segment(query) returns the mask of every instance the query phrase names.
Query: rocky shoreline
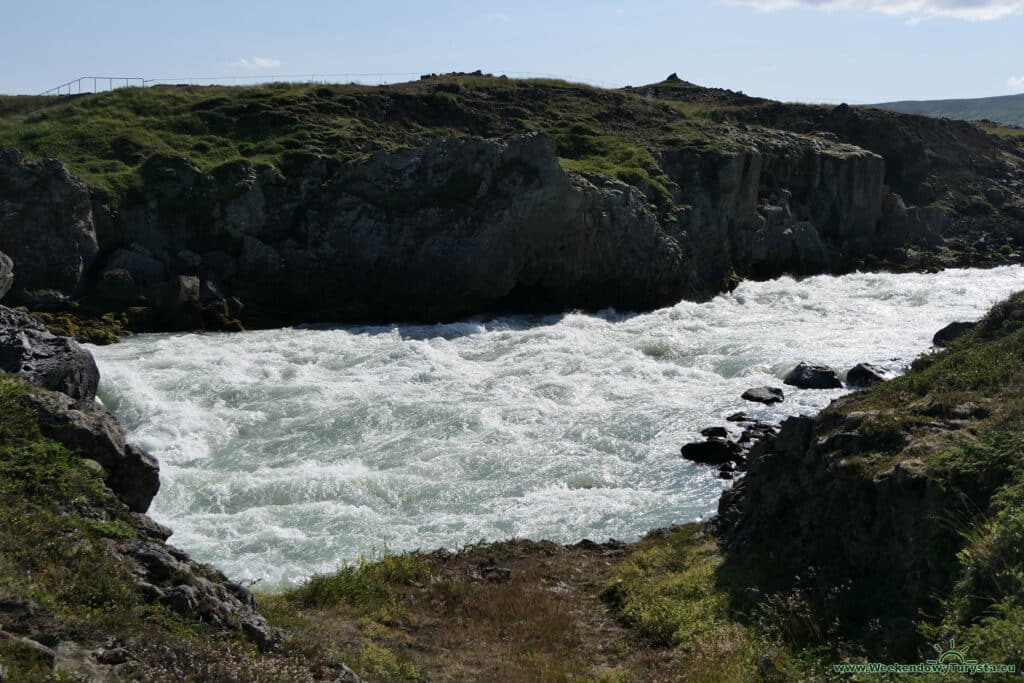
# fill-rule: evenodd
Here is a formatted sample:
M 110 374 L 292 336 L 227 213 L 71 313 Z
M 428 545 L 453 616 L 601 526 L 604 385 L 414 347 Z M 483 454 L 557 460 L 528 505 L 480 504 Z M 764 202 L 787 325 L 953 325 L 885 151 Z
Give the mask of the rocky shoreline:
M 107 495 L 101 506 L 78 502 L 73 514 L 102 523 L 120 522 L 132 530 L 109 542 L 106 551 L 132 574 L 135 592 L 146 602 L 164 606 L 182 616 L 228 631 L 238 630 L 263 652 L 272 649 L 281 636 L 258 612 L 251 591 L 228 579 L 216 568 L 195 562 L 187 554 L 165 542 L 173 533 L 145 514 L 160 485 L 158 462 L 143 450 L 126 442 L 124 432 L 118 420 L 96 400 L 99 374 L 91 354 L 72 339 L 52 335 L 29 315 L 0 306 L 0 370 L 24 383 L 23 392 L 16 399 L 37 415 L 40 434 L 79 455 L 88 469 L 105 484 Z M 0 639 L 15 639 L 43 654 L 52 667 L 66 668 L 87 676 L 103 676 L 128 660 L 122 643 L 108 643 L 89 654 L 89 644 L 63 638 L 59 623 L 55 628 L 30 602 L 0 595 Z

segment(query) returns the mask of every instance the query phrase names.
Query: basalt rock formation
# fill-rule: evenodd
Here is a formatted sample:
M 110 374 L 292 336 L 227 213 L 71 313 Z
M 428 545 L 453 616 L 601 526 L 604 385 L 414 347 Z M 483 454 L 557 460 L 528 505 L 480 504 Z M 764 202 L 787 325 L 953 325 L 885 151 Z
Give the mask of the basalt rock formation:
M 347 137 L 333 138 L 349 155 L 338 158 L 319 148 L 287 152 L 276 165 L 241 159 L 206 169 L 184 155 L 113 149 L 113 158 L 137 164 L 135 184 L 116 195 L 90 190 L 58 161 L 33 161 L 13 150 L 0 155 L 0 245 L 18 273 L 10 299 L 34 309 L 63 309 L 82 302 L 88 310 L 130 312 L 131 326 L 155 329 L 231 328 L 299 322 L 404 318 L 433 321 L 492 310 L 544 311 L 613 306 L 633 310 L 715 295 L 742 278 L 847 271 L 934 252 L 969 226 L 993 241 L 988 253 L 1024 225 L 1018 193 L 1024 177 L 1024 155 L 969 124 L 936 122 L 848 108 L 800 108 L 729 94 L 737 122 L 711 110 L 708 122 L 695 123 L 666 103 L 678 98 L 711 107 L 725 94 L 673 80 L 655 87 L 655 98 L 566 88 L 575 105 L 589 107 L 587 126 L 523 125 L 529 110 L 551 115 L 542 105 L 552 92 L 539 86 L 492 83 L 472 92 L 457 81 L 428 78 L 423 83 L 335 102 L 329 88 L 311 93 L 318 107 L 335 108 L 401 143 L 362 145 Z M 195 107 L 222 107 L 253 140 L 278 125 L 215 99 Z M 636 170 L 605 170 L 618 159 L 614 144 L 626 145 Z M 635 135 L 651 137 L 650 142 L 608 136 L 616 117 Z M 674 125 L 697 139 L 677 139 L 661 131 Z M 226 136 L 231 130 L 213 116 L 210 132 Z M 956 188 L 967 188 L 985 200 L 955 195 Z M 439 132 L 414 136 L 417 125 Z M 300 126 L 303 109 L 287 115 Z M 651 118 L 665 121 L 661 129 L 650 128 Z
M 438 139 L 420 148 L 372 154 L 365 162 L 345 167 L 315 159 L 287 179 L 271 167 L 240 163 L 208 175 L 184 159 L 158 157 L 146 162 L 144 197 L 112 210 L 82 211 L 81 186 L 55 163 L 35 164 L 8 152 L 4 171 L 18 179 L 7 187 L 46 185 L 52 214 L 36 222 L 34 209 L 11 194 L 2 197 L 13 217 L 2 227 L 19 275 L 14 296 L 25 300 L 32 288 L 44 288 L 118 307 L 149 307 L 157 326 L 202 325 L 202 320 L 241 318 L 257 323 L 388 318 L 442 319 L 494 309 L 534 310 L 612 306 L 636 310 L 711 295 L 725 287 L 736 271 L 768 276 L 789 272 L 810 274 L 850 264 L 856 258 L 927 239 L 927 232 L 888 239 L 888 218 L 904 219 L 886 208 L 883 158 L 856 148 L 788 135 L 738 154 L 665 153 L 661 161 L 676 184 L 680 209 L 667 215 L 657 210 L 637 187 L 597 174 L 569 174 L 560 167 L 553 141 L 542 135 L 528 135 L 505 141 Z M 34 261 L 28 248 L 10 249 L 31 232 L 43 250 L 71 256 L 58 272 L 49 260 Z
M 88 187 L 80 180 L 71 175 L 63 163 L 52 159 L 40 162 L 28 160 L 18 151 L 0 151 L 0 250 L 12 259 L 18 276 L 14 286 L 13 296 L 16 301 L 20 294 L 37 290 L 56 290 L 69 295 L 78 295 L 83 278 L 98 253 L 98 247 Z

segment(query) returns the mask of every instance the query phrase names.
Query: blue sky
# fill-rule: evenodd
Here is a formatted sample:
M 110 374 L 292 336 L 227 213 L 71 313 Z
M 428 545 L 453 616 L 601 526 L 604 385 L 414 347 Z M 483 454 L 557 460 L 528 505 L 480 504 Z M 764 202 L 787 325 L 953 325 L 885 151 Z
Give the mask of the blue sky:
M 181 0 L 173 2 L 55 0 L 47 3 L 5 2 L 0 17 L 0 93 L 37 93 L 81 75 L 118 75 L 175 80 L 233 76 L 256 81 L 276 75 L 366 73 L 422 73 L 460 70 L 547 73 L 613 86 L 658 81 L 671 72 L 698 83 L 741 90 L 750 94 L 794 101 L 853 102 L 986 96 L 1024 92 L 1024 1 L 996 0 L 660 0 L 564 2 L 526 0 L 467 3 L 440 1 L 335 2 L 315 0 L 229 2 Z

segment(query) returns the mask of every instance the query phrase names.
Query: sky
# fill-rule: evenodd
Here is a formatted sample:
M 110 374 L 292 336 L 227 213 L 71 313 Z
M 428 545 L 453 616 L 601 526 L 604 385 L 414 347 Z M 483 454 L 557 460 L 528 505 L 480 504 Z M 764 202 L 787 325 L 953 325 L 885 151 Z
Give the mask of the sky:
M 344 74 L 388 74 L 357 78 L 370 81 L 411 80 L 424 73 L 480 70 L 511 75 L 545 74 L 612 87 L 658 82 L 674 71 L 684 80 L 787 101 L 868 103 L 894 100 L 981 97 L 1024 92 L 1024 0 L 591 0 L 587 1 L 485 0 L 473 3 L 444 0 L 388 1 L 273 0 L 148 2 L 135 0 L 20 2 L 0 0 L 0 93 L 36 94 L 81 76 L 126 76 L 175 82 L 259 82 L 281 77 L 345 81 Z

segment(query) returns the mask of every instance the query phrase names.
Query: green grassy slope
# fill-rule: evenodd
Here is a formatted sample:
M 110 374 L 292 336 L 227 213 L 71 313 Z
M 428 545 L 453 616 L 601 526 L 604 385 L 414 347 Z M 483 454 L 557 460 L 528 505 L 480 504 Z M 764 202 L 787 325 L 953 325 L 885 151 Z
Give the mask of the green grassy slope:
M 875 104 L 871 106 L 896 112 L 971 121 L 987 120 L 1008 125 L 1024 126 L 1024 94 L 985 98 L 916 101 L 901 101 Z
M 239 159 L 271 163 L 287 175 L 290 164 L 314 154 L 351 162 L 379 149 L 392 149 L 415 142 L 419 138 L 438 135 L 496 137 L 535 131 L 547 132 L 557 141 L 561 155 L 573 169 L 606 172 L 628 181 L 663 186 L 662 172 L 655 164 L 649 149 L 662 145 L 728 146 L 732 142 L 726 130 L 707 120 L 707 114 L 717 106 L 648 99 L 640 95 L 557 81 L 451 76 L 389 86 L 275 84 L 253 87 L 164 87 L 123 89 L 85 97 L 24 116 L 0 118 L 0 148 L 17 147 L 36 157 L 58 157 L 95 189 L 120 194 L 139 179 L 138 171 L 145 158 L 159 154 L 189 157 L 205 170 Z

